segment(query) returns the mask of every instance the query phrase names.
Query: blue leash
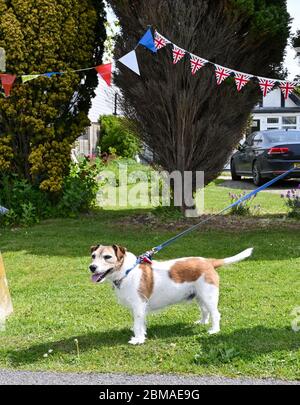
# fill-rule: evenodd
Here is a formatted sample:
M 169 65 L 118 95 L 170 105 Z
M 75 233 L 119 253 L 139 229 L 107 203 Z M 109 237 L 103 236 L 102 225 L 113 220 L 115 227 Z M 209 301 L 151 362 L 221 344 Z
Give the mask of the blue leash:
M 209 221 L 213 218 L 222 214 L 231 209 L 255 196 L 260 192 L 266 189 L 275 183 L 283 179 L 288 175 L 298 169 L 295 167 L 273 179 L 265 184 L 242 197 L 237 201 L 231 204 L 216 214 L 209 217 L 197 224 L 193 226 L 173 237 L 165 242 L 142 255 L 138 257 L 135 265 L 131 268 L 127 270 L 124 278 L 128 276 L 130 273 L 138 264 L 145 263 L 151 264 L 153 255 L 156 254 L 173 243 L 179 239 L 192 232 L 202 225 Z M 115 286 L 119 288 L 121 283 L 120 284 Z

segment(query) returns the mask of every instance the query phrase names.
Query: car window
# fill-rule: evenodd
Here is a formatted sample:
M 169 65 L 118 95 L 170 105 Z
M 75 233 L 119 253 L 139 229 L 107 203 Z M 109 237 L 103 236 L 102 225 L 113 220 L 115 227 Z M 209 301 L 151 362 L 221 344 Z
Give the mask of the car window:
M 260 146 L 262 143 L 263 139 L 262 134 L 259 134 L 255 135 L 255 136 L 253 140 L 253 146 Z
M 266 134 L 266 138 L 268 142 L 272 144 L 272 143 L 289 142 L 300 142 L 300 132 L 282 132 L 278 133 L 270 133 Z
M 255 137 L 256 133 L 251 134 L 247 139 L 246 138 L 245 146 L 252 146 L 253 144 L 253 138 Z

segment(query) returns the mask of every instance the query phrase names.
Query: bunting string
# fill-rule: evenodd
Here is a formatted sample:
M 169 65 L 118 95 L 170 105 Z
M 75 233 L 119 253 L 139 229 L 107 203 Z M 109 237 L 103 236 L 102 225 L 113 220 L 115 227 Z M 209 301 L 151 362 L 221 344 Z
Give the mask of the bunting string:
M 140 70 L 136 52 L 137 46 L 143 46 L 155 54 L 162 49 L 170 45 L 172 46 L 173 65 L 176 65 L 188 55 L 190 59 L 191 72 L 194 77 L 206 64 L 210 64 L 214 66 L 217 86 L 220 86 L 228 77 L 233 77 L 236 85 L 237 91 L 241 92 L 246 85 L 253 79 L 257 79 L 260 88 L 264 97 L 278 84 L 286 100 L 300 82 L 275 79 L 262 77 L 242 72 L 211 62 L 184 49 L 178 46 L 165 37 L 156 30 L 153 34 L 150 26 L 146 32 L 133 50 L 117 60 L 135 73 L 140 76 Z M 17 78 L 20 76 L 23 84 L 41 77 L 50 77 L 67 74 L 72 72 L 76 73 L 80 72 L 89 71 L 95 69 L 101 78 L 106 82 L 108 86 L 111 86 L 112 76 L 112 63 L 108 63 L 97 66 L 74 70 L 58 72 L 51 72 L 40 74 L 30 74 L 18 76 L 13 74 L 5 73 L 0 73 L 0 78 L 6 97 L 9 96 L 13 85 Z M 5 57 L 5 50 L 1 58 Z
M 199 70 L 207 64 L 214 65 L 217 84 L 220 85 L 229 77 L 234 77 L 237 89 L 239 92 L 253 79 L 257 79 L 264 97 L 278 84 L 286 100 L 300 82 L 267 78 L 242 72 L 223 66 L 217 64 L 193 54 L 187 50 L 183 49 L 165 37 L 156 30 L 154 31 L 154 42 L 157 52 L 168 45 L 172 45 L 173 64 L 176 64 L 183 59 L 187 54 L 190 58 L 192 75 L 196 75 Z

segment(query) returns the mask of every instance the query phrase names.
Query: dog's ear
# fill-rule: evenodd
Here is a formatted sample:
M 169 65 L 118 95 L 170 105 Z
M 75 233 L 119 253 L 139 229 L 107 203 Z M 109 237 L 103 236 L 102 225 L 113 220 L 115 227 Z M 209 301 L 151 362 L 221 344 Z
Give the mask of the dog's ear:
M 95 246 L 91 246 L 90 250 L 91 254 L 97 250 L 100 246 L 101 245 L 97 245 Z
M 116 256 L 119 261 L 122 260 L 126 253 L 127 249 L 121 246 L 115 245 L 112 246 L 114 250 Z

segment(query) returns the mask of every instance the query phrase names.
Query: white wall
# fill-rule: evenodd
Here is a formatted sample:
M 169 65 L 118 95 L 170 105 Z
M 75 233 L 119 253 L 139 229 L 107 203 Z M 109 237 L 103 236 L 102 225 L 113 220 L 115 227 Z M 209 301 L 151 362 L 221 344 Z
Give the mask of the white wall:
M 270 107 L 281 107 L 281 89 L 279 88 L 277 88 L 275 89 L 269 93 L 268 94 L 267 96 L 263 98 L 263 107 L 267 108 Z

